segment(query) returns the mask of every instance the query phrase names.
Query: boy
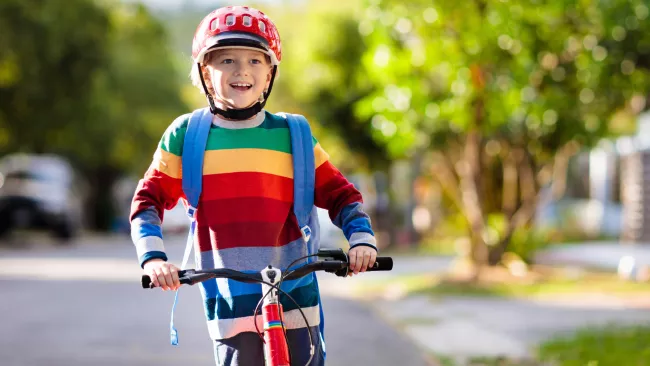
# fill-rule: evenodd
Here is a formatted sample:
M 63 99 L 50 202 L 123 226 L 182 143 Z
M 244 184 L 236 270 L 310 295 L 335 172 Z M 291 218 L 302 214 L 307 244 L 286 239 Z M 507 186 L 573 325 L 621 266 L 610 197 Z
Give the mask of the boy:
M 202 193 L 196 213 L 196 259 L 199 268 L 229 268 L 242 271 L 259 271 L 269 264 L 284 270 L 292 261 L 318 249 L 317 229 L 306 244 L 293 211 L 293 171 L 289 130 L 285 118 L 263 111 L 281 59 L 280 38 L 274 24 L 260 11 L 248 7 L 232 6 L 215 10 L 203 19 L 194 35 L 192 81 L 207 97 L 213 117 L 204 159 Z M 183 195 L 181 184 L 181 156 L 189 114 L 176 119 L 166 131 L 154 156 L 153 162 L 136 190 L 131 209 L 132 234 L 140 263 L 155 285 L 165 290 L 176 290 L 180 285 L 176 266 L 166 262 L 160 226 L 165 208 L 170 210 Z M 252 319 L 254 308 L 261 297 L 260 286 L 219 279 L 201 283 L 210 336 L 214 340 L 216 365 L 263 366 L 263 349 Z M 333 222 L 343 230 L 350 243 L 349 257 L 351 269 L 355 275 L 373 265 L 376 257 L 375 239 L 368 216 L 361 210 L 362 196 L 328 160 L 328 156 L 314 138 L 315 171 L 314 205 L 327 209 Z M 297 301 L 308 319 L 317 351 L 310 365 L 324 365 L 322 345 L 318 330 L 320 322 L 319 294 L 316 282 L 310 277 L 289 284 L 289 292 Z M 304 365 L 309 358 L 309 342 L 307 328 L 295 305 L 283 301 L 287 337 L 293 364 Z

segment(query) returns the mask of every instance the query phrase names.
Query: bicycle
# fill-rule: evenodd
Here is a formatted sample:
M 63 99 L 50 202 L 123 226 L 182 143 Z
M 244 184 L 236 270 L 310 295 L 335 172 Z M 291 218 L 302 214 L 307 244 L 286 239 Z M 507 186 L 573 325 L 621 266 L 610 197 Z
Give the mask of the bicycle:
M 179 271 L 179 279 L 181 284 L 191 285 L 211 279 L 218 278 L 226 278 L 242 282 L 253 283 L 261 283 L 263 296 L 258 303 L 254 313 L 255 326 L 264 346 L 264 353 L 266 366 L 291 366 L 291 359 L 283 319 L 283 310 L 279 300 L 280 292 L 297 306 L 306 324 L 310 340 L 310 357 L 306 365 L 310 363 L 314 355 L 315 349 L 312 339 L 311 328 L 305 315 L 292 297 L 280 289 L 281 281 L 297 279 L 317 271 L 325 271 L 341 277 L 348 277 L 349 267 L 348 255 L 341 249 L 332 249 L 330 250 L 319 250 L 318 253 L 300 258 L 290 264 L 284 274 L 280 270 L 269 265 L 259 273 L 250 274 L 224 268 L 203 270 L 189 269 Z M 387 271 L 392 270 L 393 262 L 391 257 L 377 257 L 374 265 L 366 271 Z M 292 265 L 310 257 L 318 257 L 323 260 L 308 263 L 291 270 Z M 264 327 L 264 331 L 260 332 L 256 321 L 260 305 L 263 301 L 262 312 Z M 141 282 L 144 289 L 154 288 L 149 275 L 143 275 Z

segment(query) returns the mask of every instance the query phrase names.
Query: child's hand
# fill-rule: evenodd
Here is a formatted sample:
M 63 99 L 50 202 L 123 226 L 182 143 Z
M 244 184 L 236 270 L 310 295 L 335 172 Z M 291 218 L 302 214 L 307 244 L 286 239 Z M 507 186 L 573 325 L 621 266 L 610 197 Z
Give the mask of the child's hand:
M 172 264 L 166 262 L 161 259 L 151 259 L 144 264 L 144 271 L 151 279 L 154 285 L 161 288 L 164 290 L 177 290 L 180 286 L 178 272 L 178 268 Z
M 351 276 L 360 272 L 364 272 L 370 267 L 374 265 L 377 256 L 377 252 L 374 248 L 367 246 L 363 245 L 359 245 L 349 250 L 348 254 L 349 260 L 349 265 L 350 271 L 348 275 Z

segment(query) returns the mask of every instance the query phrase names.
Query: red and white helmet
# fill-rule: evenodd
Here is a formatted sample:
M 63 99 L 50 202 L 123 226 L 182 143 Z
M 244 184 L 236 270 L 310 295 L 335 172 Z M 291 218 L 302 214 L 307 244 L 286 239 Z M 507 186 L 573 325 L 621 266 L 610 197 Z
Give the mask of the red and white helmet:
M 258 10 L 244 6 L 229 6 L 217 9 L 206 16 L 200 23 L 194 35 L 192 50 L 192 55 L 195 63 L 201 64 L 205 55 L 212 49 L 224 47 L 231 48 L 242 48 L 258 50 L 267 54 L 270 58 L 273 65 L 278 66 L 281 60 L 281 43 L 279 34 L 275 25 L 265 14 Z

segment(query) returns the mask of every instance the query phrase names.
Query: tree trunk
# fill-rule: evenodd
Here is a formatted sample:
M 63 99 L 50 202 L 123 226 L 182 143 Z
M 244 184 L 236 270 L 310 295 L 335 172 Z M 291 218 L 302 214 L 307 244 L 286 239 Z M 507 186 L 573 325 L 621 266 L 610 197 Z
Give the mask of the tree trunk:
M 480 269 L 488 263 L 488 249 L 485 240 L 485 224 L 482 177 L 483 169 L 483 144 L 481 131 L 485 117 L 484 104 L 482 93 L 485 86 L 485 78 L 484 71 L 480 65 L 475 64 L 470 67 L 473 87 L 478 92 L 473 104 L 474 110 L 474 125 L 470 128 L 465 143 L 464 158 L 461 162 L 459 174 L 461 182 L 462 197 L 470 227 L 471 249 L 472 258 L 478 270 L 474 275 L 478 277 Z
M 513 234 L 519 228 L 530 223 L 534 216 L 538 204 L 540 187 L 548 183 L 545 172 L 552 172 L 551 188 L 555 200 L 562 196 L 566 187 L 566 178 L 569 159 L 579 150 L 579 145 L 574 142 L 569 142 L 558 150 L 552 162 L 538 169 L 534 165 L 533 160 L 523 148 L 512 149 L 515 155 L 511 152 L 503 160 L 510 161 L 515 161 L 516 174 L 519 178 L 520 192 L 519 203 L 514 211 L 504 203 L 503 211 L 508 223 L 503 236 L 497 245 L 491 248 L 489 255 L 489 265 L 497 265 L 507 249 Z M 505 191 L 510 188 L 505 185 L 506 167 L 504 161 L 504 195 L 513 193 Z M 516 176 L 514 184 L 516 185 Z
M 499 264 L 503 255 L 506 251 L 514 233 L 517 229 L 529 223 L 532 218 L 533 218 L 536 206 L 536 200 L 533 202 L 529 202 L 521 206 L 509 221 L 504 235 L 497 245 L 496 245 L 490 250 L 488 263 L 492 266 Z
M 554 163 L 552 171 L 552 180 L 551 187 L 553 200 L 558 200 L 562 198 L 566 191 L 569 161 L 574 154 L 579 151 L 579 144 L 574 142 L 569 142 L 560 149 L 559 149 L 554 158 Z
M 473 129 L 468 134 L 465 146 L 464 159 L 460 161 L 457 168 L 460 179 L 460 184 L 462 192 L 462 200 L 464 209 L 470 228 L 471 250 L 471 255 L 473 260 L 479 268 L 487 263 L 488 257 L 488 253 L 485 241 L 483 236 L 485 231 L 485 222 L 482 205 L 481 184 L 481 136 L 477 129 Z
M 491 248 L 489 255 L 489 265 L 497 265 L 506 251 L 509 243 L 516 229 L 524 225 L 528 224 L 533 217 L 535 211 L 539 189 L 535 177 L 535 170 L 532 159 L 523 148 L 519 147 L 513 149 L 509 155 L 511 159 L 515 161 L 518 172 L 519 182 L 520 203 L 514 212 L 503 211 L 507 219 L 507 226 L 504 234 L 498 244 Z
M 506 217 L 511 217 L 516 212 L 518 200 L 517 197 L 518 190 L 516 160 L 510 150 L 504 154 L 503 161 L 503 178 L 502 201 L 502 211 Z

